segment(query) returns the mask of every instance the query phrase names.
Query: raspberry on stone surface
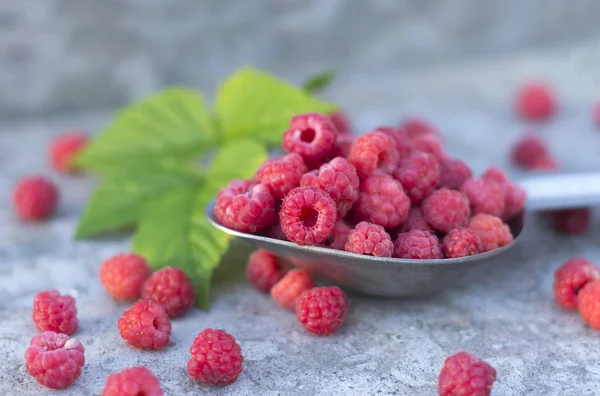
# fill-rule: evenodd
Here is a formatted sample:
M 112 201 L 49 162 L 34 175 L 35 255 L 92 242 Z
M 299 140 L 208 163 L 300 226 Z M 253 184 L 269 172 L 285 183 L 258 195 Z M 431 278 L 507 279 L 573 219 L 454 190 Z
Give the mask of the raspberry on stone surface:
M 578 293 L 578 309 L 584 321 L 594 330 L 600 330 L 600 280 L 595 280 L 587 283 Z
M 375 131 L 366 134 L 359 137 L 352 143 L 348 157 L 348 161 L 354 165 L 360 178 L 363 179 L 379 171 L 385 173 L 391 174 L 396 167 L 399 160 L 399 156 L 393 139 L 384 133 Z
M 546 120 L 555 114 L 557 105 L 554 92 L 548 84 L 541 82 L 530 82 L 523 85 L 519 90 L 517 94 L 515 105 L 517 113 L 525 120 L 536 121 Z
M 282 144 L 283 149 L 290 153 L 299 153 L 305 161 L 314 161 L 324 158 L 331 150 L 335 144 L 337 132 L 329 116 L 316 113 L 309 113 L 294 116 L 291 120 L 289 129 L 284 132 Z
M 584 234 L 589 228 L 591 224 L 592 212 L 590 208 L 575 208 L 571 209 L 557 210 L 546 212 L 550 219 L 550 223 L 554 230 L 567 235 L 571 235 L 575 236 Z
M 332 231 L 333 232 L 324 245 L 332 249 L 339 250 L 345 250 L 345 244 L 347 243 L 349 234 L 352 229 L 344 220 L 337 220 Z
M 458 190 L 466 180 L 472 178 L 472 171 L 466 163 L 459 159 L 446 158 L 440 162 L 440 177 L 439 186 L 451 189 Z
M 271 295 L 275 302 L 283 308 L 291 311 L 295 310 L 296 302 L 302 292 L 315 286 L 315 283 L 310 274 L 306 269 L 292 269 L 277 283 L 271 288 Z
M 85 149 L 88 143 L 88 138 L 84 133 L 76 131 L 72 131 L 60 135 L 53 139 L 50 148 L 50 164 L 56 171 L 68 174 L 76 172 L 78 170 L 77 166 L 73 163 L 74 158 Z
M 132 305 L 132 307 L 124 312 L 118 321 L 118 329 L 121 336 L 127 343 L 136 348 L 150 350 L 162 349 L 168 345 L 172 328 L 170 320 L 163 306 L 157 302 L 148 300 L 141 300 Z
M 76 299 L 69 295 L 61 295 L 59 291 L 52 289 L 53 290 L 38 292 L 34 298 L 32 318 L 37 329 L 42 332 L 51 331 L 58 333 L 63 333 L 67 335 L 71 335 L 76 332 L 79 326 L 77 315 Z
M 433 155 L 420 151 L 413 153 L 403 161 L 400 162 L 400 166 L 393 173 L 394 177 L 401 183 L 405 190 L 413 205 L 419 205 L 425 198 L 432 191 L 437 187 L 440 182 L 440 166 L 437 159 Z
M 455 258 L 471 256 L 482 252 L 483 247 L 480 238 L 472 231 L 464 227 L 458 227 L 449 231 L 442 239 L 442 251 L 445 258 Z
M 502 185 L 492 180 L 485 178 L 475 179 L 471 178 L 464 182 L 460 189 L 460 191 L 468 198 L 470 205 L 472 214 L 485 213 L 500 217 L 504 214 L 506 203 L 506 190 Z
M 102 392 L 102 396 L 163 396 L 164 393 L 161 387 L 159 379 L 147 367 L 141 366 L 134 366 L 108 376 L 105 386 Z
M 489 396 L 496 378 L 496 371 L 493 367 L 483 360 L 467 352 L 461 351 L 445 359 L 443 366 L 438 379 L 438 392 L 439 396 Z
M 561 265 L 556 271 L 554 277 L 553 291 L 557 304 L 567 309 L 577 310 L 578 306 L 578 294 L 585 285 L 600 278 L 600 269 L 586 259 L 581 257 L 576 257 L 570 259 Z
M 440 242 L 437 236 L 431 232 L 420 230 L 412 230 L 405 233 L 399 234 L 394 244 L 394 251 L 393 256 L 397 258 L 412 259 L 441 259 L 442 255 Z
M 231 384 L 238 378 L 241 373 L 243 366 L 243 358 L 240 346 L 234 337 L 223 330 L 208 328 L 203 330 L 196 336 L 190 349 L 191 357 L 187 364 L 187 373 L 194 380 L 212 385 L 218 385 L 222 386 Z
M 305 164 L 302 157 L 296 153 L 291 153 L 280 157 L 266 160 L 259 168 L 255 174 L 255 178 L 256 182 L 266 185 L 270 190 L 273 196 L 277 200 L 281 199 L 290 191 L 299 186 L 301 177 L 308 169 Z
M 428 223 L 437 230 L 444 233 L 449 231 L 453 228 L 466 225 L 471 213 L 469 202 L 466 196 L 459 191 L 451 190 L 446 188 L 442 188 L 433 192 L 423 201 L 422 208 L 424 216 Z
M 354 205 L 354 211 L 357 219 L 380 225 L 385 228 L 393 228 L 406 222 L 411 203 L 402 186 L 399 182 L 392 177 L 386 174 L 375 174 L 368 177 L 361 183 L 357 201 Z
M 13 191 L 13 205 L 16 212 L 20 219 L 26 222 L 37 222 L 48 219 L 54 212 L 58 203 L 59 197 L 59 193 L 57 188 L 54 183 L 44 176 L 33 175 L 24 177 L 19 180 Z
M 296 315 L 297 319 L 309 333 L 320 336 L 325 336 L 335 333 L 343 323 L 348 311 L 348 300 L 344 292 L 336 286 L 330 287 L 316 287 L 304 291 L 299 298 L 296 304 Z
M 142 299 L 155 301 L 161 304 L 170 318 L 178 317 L 193 306 L 195 301 L 195 293 L 193 285 L 188 277 L 182 269 L 171 267 L 165 267 L 153 273 L 143 285 L 142 294 Z
M 413 144 L 411 139 L 408 135 L 403 129 L 389 126 L 380 126 L 373 131 L 377 132 L 381 132 L 387 135 L 392 139 L 394 143 L 400 159 L 401 160 L 407 157 L 414 151 Z
M 134 300 L 140 297 L 143 285 L 147 278 L 152 274 L 152 270 L 144 258 L 136 254 L 130 253 L 126 254 L 118 254 L 111 257 L 104 261 L 100 269 L 99 274 L 100 281 L 108 293 L 114 298 L 121 300 Z
M 286 271 L 279 261 L 278 257 L 274 254 L 264 249 L 258 249 L 249 256 L 248 263 L 246 269 L 246 276 L 248 280 L 255 288 L 264 293 L 269 293 L 272 287 L 284 277 Z
M 509 227 L 498 217 L 488 214 L 480 213 L 473 216 L 468 223 L 468 228 L 479 237 L 482 243 L 482 252 L 490 251 L 506 245 L 513 241 L 513 236 Z
M 524 169 L 548 169 L 548 166 L 541 167 L 540 165 L 545 163 L 551 160 L 551 156 L 550 151 L 546 144 L 540 136 L 532 134 L 527 134 L 515 143 L 511 152 L 511 159 L 514 164 Z
M 26 370 L 32 376 L 43 386 L 53 389 L 63 389 L 69 387 L 81 374 L 81 369 L 85 363 L 84 348 L 81 343 L 65 334 L 48 331 L 37 335 L 32 338 L 30 345 L 25 352 Z
M 348 236 L 348 240 L 345 246 L 345 251 L 366 255 L 371 255 L 379 257 L 391 257 L 394 249 L 394 245 L 389 235 L 382 226 L 364 221 L 362 221 L 356 225 L 354 229 L 351 230 Z

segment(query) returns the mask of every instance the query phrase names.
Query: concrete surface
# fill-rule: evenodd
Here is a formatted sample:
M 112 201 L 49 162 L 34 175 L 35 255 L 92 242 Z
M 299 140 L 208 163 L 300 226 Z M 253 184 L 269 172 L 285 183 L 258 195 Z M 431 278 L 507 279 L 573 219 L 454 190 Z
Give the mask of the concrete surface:
M 437 375 L 446 356 L 463 349 L 475 353 L 494 365 L 499 375 L 492 394 L 499 396 L 597 396 L 600 379 L 599 333 L 588 329 L 576 313 L 565 312 L 554 306 L 551 288 L 554 268 L 573 255 L 584 255 L 600 264 L 600 222 L 597 216 L 590 232 L 584 237 L 566 237 L 554 234 L 534 215 L 517 246 L 498 263 L 465 279 L 465 285 L 425 299 L 385 300 L 350 294 L 351 310 L 344 327 L 334 336 L 319 339 L 305 334 L 290 313 L 278 309 L 269 297 L 253 291 L 242 279 L 243 258 L 249 249 L 240 243 L 223 263 L 230 271 L 215 288 L 211 312 L 194 311 L 174 322 L 171 345 L 159 352 L 141 352 L 128 347 L 118 335 L 115 322 L 126 307 L 111 300 L 98 282 L 97 272 L 103 258 L 129 249 L 127 237 L 74 243 L 72 237 L 77 218 L 95 181 L 90 177 L 63 178 L 47 171 L 45 155 L 50 135 L 73 126 L 96 130 L 110 115 L 98 113 L 19 123 L 5 123 L 0 126 L 0 325 L 0 395 L 13 396 L 57 394 L 73 396 L 98 395 L 108 374 L 133 365 L 147 365 L 160 379 L 168 396 L 203 395 L 435 395 Z M 506 165 L 506 153 L 512 141 L 528 127 L 514 120 L 510 100 L 515 84 L 530 75 L 541 75 L 555 82 L 562 99 L 560 116 L 546 126 L 534 126 L 546 137 L 563 165 L 577 169 L 600 168 L 600 132 L 591 123 L 589 109 L 599 88 L 579 69 L 574 69 L 563 52 L 556 52 L 537 57 L 524 57 L 461 65 L 443 70 L 423 70 L 399 77 L 355 78 L 333 90 L 330 95 L 352 110 L 361 132 L 382 122 L 392 122 L 407 114 L 425 114 L 443 128 L 449 153 L 463 157 L 479 172 L 491 164 Z M 77 296 L 81 326 L 76 336 L 85 345 L 87 361 L 81 377 L 67 390 L 55 393 L 42 388 L 25 372 L 23 352 L 36 331 L 30 317 L 34 293 L 53 287 Z M 239 380 L 227 388 L 211 388 L 193 383 L 184 372 L 190 343 L 198 332 L 207 326 L 226 329 L 239 339 L 246 362 Z M 13 217 L 9 194 L 18 176 L 33 172 L 47 173 L 59 183 L 63 196 L 56 218 L 42 225 L 22 225 Z

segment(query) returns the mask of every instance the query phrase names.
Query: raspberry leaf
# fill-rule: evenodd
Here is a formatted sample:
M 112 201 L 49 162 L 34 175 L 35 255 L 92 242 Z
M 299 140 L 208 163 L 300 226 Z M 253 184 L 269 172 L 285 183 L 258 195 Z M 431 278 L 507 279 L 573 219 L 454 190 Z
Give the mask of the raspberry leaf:
M 333 70 L 327 70 L 308 77 L 302 85 L 302 88 L 309 93 L 314 94 L 324 91 L 328 87 L 329 87 L 335 78 L 335 74 Z

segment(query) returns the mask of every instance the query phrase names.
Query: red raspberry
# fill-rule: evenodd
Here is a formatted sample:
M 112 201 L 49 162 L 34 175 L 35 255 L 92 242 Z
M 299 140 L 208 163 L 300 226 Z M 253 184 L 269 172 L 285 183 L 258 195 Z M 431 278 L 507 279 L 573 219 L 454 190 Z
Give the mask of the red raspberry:
M 524 169 L 532 169 L 536 168 L 536 165 L 544 162 L 551 158 L 550 151 L 542 139 L 536 135 L 526 135 L 514 144 L 511 153 L 511 158 L 514 164 Z
M 348 301 L 344 292 L 336 286 L 330 287 L 318 287 L 307 290 L 302 293 L 296 304 L 296 315 L 297 319 L 304 327 L 310 333 L 320 336 L 325 336 L 335 333 L 343 323 L 348 310 Z
M 344 158 L 340 157 L 336 157 L 329 162 L 321 166 L 318 171 L 314 171 L 304 174 L 301 180 L 301 186 L 308 187 L 315 187 L 327 192 L 337 205 L 337 217 L 341 219 L 347 214 L 358 197 L 359 180 L 355 167 Z
M 60 135 L 53 140 L 50 150 L 50 163 L 54 169 L 62 173 L 72 173 L 78 170 L 73 161 L 74 157 L 78 155 L 86 146 L 88 142 L 87 136 L 79 132 L 71 132 Z
M 256 184 L 248 181 L 238 180 L 234 180 L 218 193 L 214 211 L 215 216 L 223 226 L 235 229 L 242 232 L 256 233 L 272 225 L 276 220 L 276 214 L 274 208 L 275 204 L 275 200 L 268 187 L 262 184 Z
M 509 244 L 513 240 L 513 236 L 508 226 L 499 218 L 488 214 L 480 213 L 473 216 L 469 221 L 468 228 L 479 237 L 482 243 L 482 252 L 490 251 Z
M 40 384 L 49 388 L 56 389 L 68 388 L 81 374 L 81 369 L 85 363 L 84 348 L 80 342 L 75 339 L 70 338 L 64 334 L 49 331 L 37 335 L 32 338 L 30 345 L 25 352 L 26 369 L 31 376 L 35 377 Z
M 278 218 L 276 222 L 276 223 L 265 232 L 265 235 L 271 238 L 280 240 L 284 241 L 288 241 L 287 237 L 283 231 L 280 223 Z
M 420 136 L 425 135 L 432 135 L 439 138 L 440 136 L 439 131 L 431 124 L 425 120 L 417 117 L 412 117 L 405 119 L 403 123 L 402 122 L 401 127 L 405 131 L 410 139 L 413 139 Z
M 434 231 L 431 227 L 427 222 L 424 217 L 423 213 L 420 207 L 411 207 L 408 213 L 407 221 L 402 225 L 399 231 L 402 232 L 407 232 L 413 230 Z
M 208 328 L 203 330 L 196 336 L 190 349 L 191 357 L 187 364 L 187 372 L 190 377 L 195 380 L 213 385 L 227 385 L 233 383 L 241 373 L 244 359 L 241 353 L 241 349 L 235 338 L 223 330 L 215 330 Z
M 549 86 L 540 82 L 533 82 L 523 85 L 517 94 L 515 107 L 518 113 L 524 120 L 545 120 L 552 116 L 555 113 L 556 109 L 554 94 Z
M 410 259 L 442 259 L 441 246 L 439 240 L 436 235 L 428 231 L 417 230 L 413 230 L 405 233 L 401 233 L 397 238 L 394 245 L 394 257 Z
M 336 140 L 336 147 L 333 149 L 338 151 L 340 153 L 336 156 L 341 156 L 346 157 L 349 155 L 350 149 L 351 146 L 354 141 L 354 138 L 350 135 L 338 135 L 337 139 Z
M 151 350 L 160 349 L 166 347 L 169 342 L 171 330 L 171 322 L 163 306 L 155 301 L 141 300 L 134 304 L 130 309 L 126 310 L 118 321 L 118 327 L 121 337 L 131 345 L 137 348 Z
M 584 258 L 576 257 L 567 261 L 560 266 L 555 273 L 553 289 L 555 298 L 557 304 L 565 308 L 573 310 L 577 310 L 578 306 L 578 293 L 585 285 L 600 278 L 600 269 Z
M 364 178 L 375 173 L 377 171 L 381 171 L 385 173 L 392 173 L 396 166 L 399 160 L 399 155 L 397 151 L 393 140 L 385 133 L 374 131 L 358 137 L 351 145 L 348 160 L 356 167 L 359 177 Z
M 348 241 L 345 246 L 346 251 L 360 254 L 377 256 L 378 257 L 391 257 L 393 252 L 394 246 L 388 233 L 379 225 L 363 221 L 358 223 L 354 229 L 349 232 Z
M 590 327 L 595 330 L 600 330 L 600 280 L 596 280 L 588 283 L 578 292 L 578 308 L 581 315 L 585 322 L 587 322 Z
M 348 240 L 349 233 L 353 229 L 342 220 L 337 220 L 334 226 L 332 233 L 327 242 L 326 246 L 333 249 L 338 250 L 345 250 L 345 245 Z
M 159 379 L 147 368 L 142 366 L 135 366 L 112 374 L 108 376 L 105 387 L 102 392 L 102 396 L 137 396 L 141 395 L 148 396 L 163 396 L 164 393 L 161 387 Z
M 457 191 L 444 188 L 432 192 L 424 201 L 422 205 L 423 214 L 428 223 L 437 230 L 445 233 L 456 227 L 465 225 L 470 215 L 470 208 L 468 199 L 461 193 Z
M 289 129 L 284 133 L 282 145 L 284 150 L 291 153 L 297 153 L 301 155 L 305 161 L 311 161 L 318 160 L 325 157 L 329 153 L 333 147 L 336 139 L 336 131 L 330 117 L 316 113 L 308 113 L 292 117 Z
M 330 119 L 334 126 L 337 132 L 338 136 L 343 135 L 352 135 L 352 127 L 350 121 L 344 111 L 339 110 L 334 113 L 330 115 Z
M 593 122 L 596 126 L 600 126 L 600 103 L 597 103 L 593 105 L 592 110 L 592 118 Z
M 315 286 L 315 282 L 311 277 L 309 272 L 304 269 L 292 269 L 277 283 L 271 288 L 271 295 L 278 305 L 279 305 L 285 309 L 294 311 L 296 302 L 303 291 L 311 288 Z
M 553 158 L 549 157 L 543 157 L 538 159 L 529 166 L 528 169 L 538 171 L 553 171 L 558 169 L 559 165 L 557 161 Z
M 524 209 L 526 198 L 526 193 L 523 188 L 515 184 L 511 183 L 505 173 L 500 169 L 496 167 L 489 167 L 483 174 L 481 178 L 494 181 L 502 186 L 506 192 L 505 207 L 502 216 L 501 216 L 503 220 L 509 220 L 516 215 L 522 212 Z
M 466 163 L 458 159 L 447 158 L 440 162 L 440 179 L 439 186 L 451 189 L 458 190 L 466 180 L 472 177 L 472 171 Z
M 58 191 L 54 184 L 49 180 L 42 176 L 29 176 L 21 179 L 15 187 L 13 195 L 13 203 L 17 214 L 23 221 L 34 222 L 44 220 L 51 216 L 57 205 L 59 197 Z
M 460 190 L 467 198 L 470 204 L 472 214 L 483 213 L 491 214 L 498 217 L 502 216 L 505 210 L 506 192 L 502 185 L 492 180 L 484 178 L 478 179 L 468 179 L 462 186 Z
M 331 234 L 336 220 L 336 207 L 335 203 L 327 193 L 317 188 L 311 187 L 299 187 L 289 192 L 283 201 L 280 216 L 281 225 L 282 229 L 290 241 L 296 242 L 299 245 L 314 245 L 319 244 L 326 240 Z
M 555 230 L 561 233 L 569 235 L 580 235 L 585 233 L 589 229 L 591 221 L 592 213 L 589 208 L 578 208 L 574 209 L 567 209 L 548 212 L 550 217 L 551 223 Z
M 443 148 L 440 138 L 432 134 L 425 134 L 419 136 L 412 139 L 412 143 L 415 150 L 425 152 L 430 154 L 434 156 L 440 162 L 444 160 L 448 157 Z
M 410 201 L 399 182 L 387 174 L 376 174 L 370 176 L 361 183 L 358 199 L 354 206 L 355 214 L 359 220 L 363 220 L 380 225 L 385 228 L 393 228 L 403 223 L 407 220 L 408 212 L 410 208 Z
M 394 142 L 400 159 L 403 159 L 409 156 L 413 151 L 413 145 L 411 140 L 403 129 L 387 126 L 383 126 L 375 129 L 374 131 L 383 133 L 389 136 Z
M 437 187 L 440 181 L 440 167 L 438 161 L 433 155 L 423 152 L 417 151 L 410 155 L 394 172 L 394 177 L 400 181 L 413 205 L 417 205 L 421 203 L 427 195 Z
M 183 270 L 179 268 L 165 267 L 153 273 L 148 280 L 144 283 L 142 291 L 142 299 L 155 301 L 161 304 L 170 318 L 174 318 L 182 314 L 194 305 L 195 299 L 195 293 L 194 288 L 190 280 Z
M 256 288 L 262 292 L 269 293 L 272 287 L 283 278 L 285 272 L 281 265 L 279 264 L 277 256 L 264 249 L 258 249 L 250 255 L 246 269 L 246 276 L 250 283 Z
M 486 362 L 479 358 L 463 351 L 446 358 L 438 379 L 438 391 L 440 396 L 489 396 L 494 382 L 496 379 L 496 372 L 494 368 Z
M 474 255 L 482 252 L 482 244 L 480 238 L 475 233 L 468 229 L 463 227 L 458 227 L 449 231 L 442 239 L 442 249 L 443 253 L 446 258 L 456 258 Z
M 256 181 L 269 187 L 270 190 L 276 200 L 281 199 L 291 190 L 299 186 L 302 175 L 308 170 L 301 156 L 296 153 L 291 153 L 279 158 L 270 159 L 264 162 L 255 174 Z
M 103 262 L 99 273 L 100 281 L 108 293 L 113 297 L 120 300 L 134 300 L 140 297 L 143 285 L 145 281 L 152 273 L 151 269 L 144 258 L 136 254 L 131 253 L 129 254 L 119 254 L 111 257 Z
M 33 320 L 37 329 L 42 332 L 49 331 L 70 335 L 76 332 L 78 328 L 77 309 L 75 300 L 72 296 L 66 295 L 61 295 L 58 291 L 53 289 L 53 290 L 39 292 L 34 298 L 33 309 Z

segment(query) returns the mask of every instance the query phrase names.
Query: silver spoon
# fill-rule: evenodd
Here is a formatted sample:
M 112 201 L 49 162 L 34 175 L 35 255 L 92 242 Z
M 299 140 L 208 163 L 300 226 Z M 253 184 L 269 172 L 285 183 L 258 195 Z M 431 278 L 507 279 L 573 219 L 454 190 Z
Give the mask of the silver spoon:
M 412 296 L 435 293 L 455 284 L 464 277 L 467 271 L 477 265 L 483 264 L 491 258 L 503 254 L 515 245 L 524 227 L 525 212 L 512 219 L 509 224 L 514 237 L 513 242 L 496 250 L 463 258 L 426 260 L 383 258 L 357 254 L 315 246 L 300 246 L 294 243 L 236 231 L 225 227 L 217 222 L 213 212 L 215 202 L 211 201 L 205 209 L 208 220 L 217 228 L 231 235 L 237 236 L 288 260 L 297 266 L 328 279 L 347 288 L 370 295 L 394 297 L 401 296 Z M 533 174 L 515 181 L 527 192 L 526 210 L 563 209 L 596 205 L 600 204 L 600 171 L 598 172 L 572 173 Z

